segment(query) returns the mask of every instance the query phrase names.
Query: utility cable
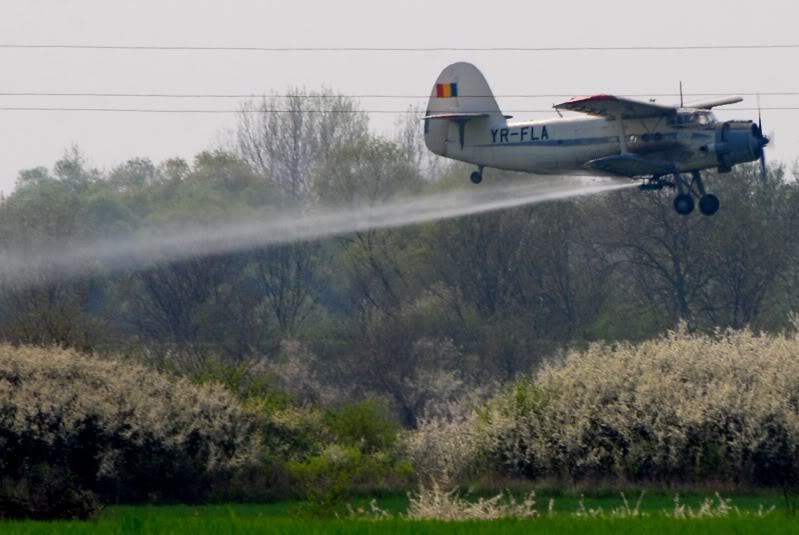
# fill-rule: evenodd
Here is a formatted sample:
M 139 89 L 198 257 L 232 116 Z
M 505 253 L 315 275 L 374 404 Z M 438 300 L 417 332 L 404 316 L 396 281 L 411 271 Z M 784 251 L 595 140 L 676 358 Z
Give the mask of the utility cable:
M 27 107 L 5 106 L 0 107 L 0 111 L 37 112 L 89 112 L 152 113 L 175 114 L 236 114 L 240 113 L 251 114 L 292 114 L 297 113 L 342 114 L 404 114 L 421 115 L 419 111 L 407 110 L 332 110 L 310 109 L 295 110 L 255 109 L 168 109 L 146 108 L 111 108 L 89 107 Z M 503 110 L 503 113 L 557 113 L 552 109 L 530 109 L 528 110 Z M 798 111 L 799 107 L 761 107 L 761 111 Z M 736 108 L 728 107 L 717 111 L 731 112 L 736 111 L 747 111 L 751 112 L 758 111 L 758 108 Z M 472 113 L 489 113 L 497 110 L 478 111 Z
M 208 98 L 212 99 L 279 98 L 321 98 L 325 99 L 346 98 L 404 99 L 428 99 L 431 95 L 373 94 L 280 94 L 258 93 L 157 93 L 113 92 L 37 92 L 33 91 L 19 92 L 0 91 L 0 97 L 64 97 L 119 98 L 160 98 L 179 99 L 183 98 L 196 99 Z M 782 92 L 726 92 L 704 93 L 685 93 L 684 97 L 739 96 L 745 97 L 766 96 L 799 96 L 799 91 L 786 91 Z M 460 97 L 481 98 L 569 98 L 577 95 L 591 93 L 542 93 L 533 94 L 460 95 Z M 635 98 L 656 97 L 680 97 L 679 93 L 638 93 L 636 94 L 619 94 L 618 96 Z
M 439 52 L 564 52 L 607 51 L 676 51 L 709 50 L 757 50 L 780 49 L 799 49 L 799 44 L 787 43 L 696 45 L 642 45 L 620 46 L 582 46 L 568 47 L 564 46 L 542 47 L 338 47 L 282 47 L 236 46 L 148 45 L 110 45 L 88 44 L 0 43 L 0 49 L 46 49 L 69 50 L 116 50 L 139 51 L 204 51 L 237 52 L 265 52 L 278 53 L 311 52 L 323 53 L 330 52 L 408 52 L 412 53 Z

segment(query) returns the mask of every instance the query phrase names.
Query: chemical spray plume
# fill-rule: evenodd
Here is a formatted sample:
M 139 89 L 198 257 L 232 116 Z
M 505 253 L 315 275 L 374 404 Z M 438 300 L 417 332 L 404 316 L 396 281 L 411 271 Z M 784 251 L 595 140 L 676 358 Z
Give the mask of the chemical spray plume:
M 136 269 L 203 256 L 231 253 L 267 246 L 343 235 L 373 229 L 387 229 L 441 220 L 628 188 L 636 184 L 612 182 L 591 184 L 573 179 L 569 182 L 562 178 L 556 183 L 527 183 L 501 187 L 460 190 L 394 200 L 383 204 L 281 214 L 270 217 L 212 224 L 175 225 L 149 228 L 134 233 L 89 241 L 72 241 L 44 244 L 23 251 L 11 249 L 0 252 L 0 286 L 27 287 L 54 278 L 74 278 L 109 269 Z

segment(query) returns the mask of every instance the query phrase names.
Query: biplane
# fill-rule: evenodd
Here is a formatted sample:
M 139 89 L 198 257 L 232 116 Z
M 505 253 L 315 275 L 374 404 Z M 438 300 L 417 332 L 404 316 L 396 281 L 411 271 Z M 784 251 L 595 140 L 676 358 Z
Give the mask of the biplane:
M 603 94 L 575 98 L 554 106 L 559 116 L 546 120 L 518 121 L 502 113 L 482 73 L 472 64 L 460 62 L 446 67 L 435 82 L 424 118 L 424 136 L 428 150 L 445 157 L 477 165 L 470 178 L 473 183 L 480 184 L 484 167 L 540 174 L 598 174 L 642 180 L 641 190 L 675 189 L 674 210 L 685 216 L 694 211 L 696 197 L 702 214 L 713 215 L 719 210 L 720 202 L 717 196 L 706 191 L 701 171 L 715 168 L 721 173 L 729 172 L 737 164 L 760 160 L 762 174 L 766 172 L 764 148 L 769 142 L 762 129 L 762 121 L 739 120 L 717 121 L 712 108 L 742 102 L 742 97 L 726 97 L 672 106 Z M 577 116 L 563 117 L 561 111 L 580 112 Z

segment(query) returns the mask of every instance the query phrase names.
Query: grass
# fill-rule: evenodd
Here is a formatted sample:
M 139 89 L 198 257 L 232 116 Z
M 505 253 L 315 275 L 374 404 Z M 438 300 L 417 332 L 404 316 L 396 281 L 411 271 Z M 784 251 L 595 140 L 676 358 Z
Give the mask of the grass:
M 784 518 L 756 519 L 708 519 L 681 521 L 659 518 L 614 520 L 576 519 L 559 518 L 521 521 L 508 520 L 496 521 L 478 521 L 451 523 L 426 521 L 388 520 L 379 522 L 334 520 L 328 521 L 292 521 L 287 519 L 251 518 L 234 518 L 149 518 L 136 522 L 112 524 L 102 523 L 95 526 L 72 523 L 52 524 L 22 524 L 3 526 L 3 533 L 16 534 L 62 533 L 67 534 L 89 533 L 106 534 L 131 533 L 153 533 L 230 534 L 253 533 L 296 534 L 336 533 L 345 534 L 408 534 L 445 533 L 494 534 L 517 533 L 578 535 L 672 534 L 700 534 L 717 533 L 732 534 L 799 533 L 799 522 L 786 522 Z
M 569 514 L 578 509 L 580 496 L 559 494 L 555 496 L 555 515 L 529 520 L 476 521 L 463 522 L 410 521 L 399 518 L 378 521 L 366 520 L 313 519 L 294 517 L 301 508 L 301 502 L 279 502 L 268 504 L 249 504 L 194 506 L 121 506 L 108 508 L 99 520 L 86 522 L 74 521 L 44 522 L 22 521 L 0 521 L 0 534 L 38 534 L 42 533 L 91 534 L 151 533 L 232 534 L 263 532 L 283 534 L 310 533 L 370 534 L 375 533 L 415 534 L 420 533 L 550 533 L 584 535 L 600 534 L 679 533 L 729 533 L 734 534 L 799 533 L 799 518 L 786 517 L 778 494 L 768 494 L 733 497 L 733 505 L 744 511 L 756 511 L 758 507 L 776 505 L 779 509 L 765 518 L 739 517 L 734 514 L 727 518 L 677 520 L 665 517 L 663 512 L 673 510 L 673 495 L 655 493 L 644 498 L 641 509 L 651 515 L 645 518 L 617 519 L 576 518 Z M 601 507 L 607 511 L 622 505 L 619 495 L 603 495 L 586 496 L 583 503 L 587 509 Z M 394 495 L 378 499 L 379 507 L 394 513 L 403 512 L 408 503 L 405 496 Z M 705 497 L 694 494 L 680 498 L 682 502 L 696 507 Z M 553 495 L 543 494 L 537 499 L 539 512 L 546 513 L 548 500 Z M 353 501 L 355 506 L 369 503 L 367 497 Z M 638 496 L 628 496 L 628 500 L 633 504 Z

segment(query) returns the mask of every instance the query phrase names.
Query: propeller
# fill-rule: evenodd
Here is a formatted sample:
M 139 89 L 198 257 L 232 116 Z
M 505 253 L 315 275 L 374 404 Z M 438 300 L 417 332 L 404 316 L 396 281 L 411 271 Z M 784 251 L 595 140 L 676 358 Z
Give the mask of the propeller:
M 761 150 L 760 159 L 761 177 L 764 181 L 767 177 L 767 169 L 765 152 L 764 147 L 769 144 L 770 139 L 763 134 L 762 118 L 760 102 L 760 98 L 758 94 L 758 140 L 760 144 L 760 152 Z

